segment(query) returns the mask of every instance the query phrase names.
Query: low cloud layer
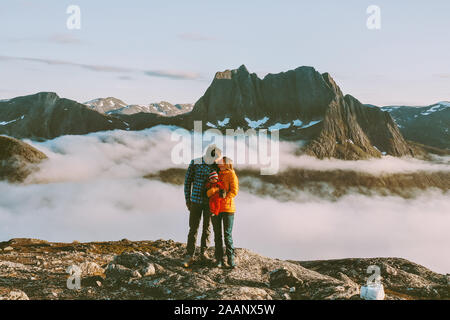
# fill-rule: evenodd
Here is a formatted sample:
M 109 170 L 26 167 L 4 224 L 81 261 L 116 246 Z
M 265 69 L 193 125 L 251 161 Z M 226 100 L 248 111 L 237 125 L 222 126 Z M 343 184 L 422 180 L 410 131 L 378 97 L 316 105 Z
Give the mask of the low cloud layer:
M 138 132 L 116 131 L 94 133 L 83 136 L 64 136 L 44 142 L 28 142 L 48 155 L 49 159 L 23 186 L 0 182 L 0 241 L 16 237 L 31 237 L 57 241 L 118 240 L 124 238 L 135 240 L 163 238 L 186 242 L 188 227 L 188 213 L 185 207 L 182 187 L 142 178 L 145 174 L 173 167 L 186 168 L 184 164 L 174 165 L 169 158 L 175 142 L 170 140 L 171 128 L 159 127 Z M 301 201 L 281 202 L 269 197 L 261 198 L 243 191 L 238 195 L 234 232 L 235 244 L 267 256 L 285 259 L 303 260 L 360 257 L 390 256 L 403 257 L 442 273 L 450 272 L 450 261 L 447 253 L 450 242 L 450 203 L 448 195 L 429 190 L 421 192 L 413 200 L 390 196 L 384 197 L 351 194 L 334 201 L 303 195 Z M 373 173 L 389 171 L 400 172 L 411 170 L 448 170 L 447 158 L 441 159 L 440 163 L 429 163 L 417 160 L 386 157 L 377 160 L 359 161 L 318 160 L 310 157 L 296 157 L 292 153 L 296 146 L 291 144 L 283 144 L 281 157 L 283 165 L 321 169 L 365 170 Z
M 182 168 L 186 167 L 192 157 L 201 156 L 201 151 L 187 157 L 183 163 L 174 163 L 171 156 L 173 149 L 180 142 L 172 140 L 173 127 L 158 126 L 153 128 L 140 131 L 128 131 L 118 130 L 93 133 L 81 136 L 73 135 L 62 136 L 45 142 L 36 142 L 28 140 L 24 140 L 48 155 L 49 159 L 40 166 L 41 170 L 29 178 L 28 182 L 47 182 L 76 181 L 104 177 L 108 178 L 139 177 L 165 169 L 177 167 Z M 280 142 L 280 171 L 295 168 L 326 171 L 335 170 L 352 170 L 365 172 L 373 174 L 392 173 L 405 173 L 419 171 L 450 171 L 450 157 L 439 157 L 433 162 L 426 161 L 410 158 L 399 158 L 388 156 L 378 159 L 351 161 L 332 159 L 319 160 L 309 156 L 296 156 L 295 152 L 299 145 L 295 143 L 285 142 Z M 245 168 L 260 169 L 259 165 L 241 164 L 236 164 L 236 168 Z M 237 140 L 238 148 L 249 149 L 245 142 Z M 209 144 L 208 140 L 203 143 L 203 149 Z

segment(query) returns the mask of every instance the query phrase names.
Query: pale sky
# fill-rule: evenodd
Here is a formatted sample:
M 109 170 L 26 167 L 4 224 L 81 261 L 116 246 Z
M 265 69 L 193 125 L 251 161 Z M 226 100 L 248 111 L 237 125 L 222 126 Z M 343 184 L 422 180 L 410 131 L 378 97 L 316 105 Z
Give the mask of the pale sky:
M 351 94 L 363 102 L 380 105 L 427 105 L 450 98 L 450 0 L 421 1 L 415 0 L 272 1 L 256 0 L 237 1 L 195 0 L 135 1 L 94 0 L 0 0 L 0 100 L 43 91 L 53 91 L 64 97 L 82 102 L 99 97 L 115 96 L 129 103 L 145 104 L 162 100 L 174 103 L 194 103 L 207 89 L 216 71 L 235 68 L 244 63 L 250 72 L 255 72 L 262 77 L 266 74 L 290 70 L 303 65 L 313 66 L 320 72 L 329 72 L 346 95 Z M 368 15 L 365 11 L 370 4 L 381 8 L 381 30 L 370 30 L 365 26 Z M 66 12 L 68 5 L 79 5 L 81 12 L 81 30 L 69 30 L 65 24 L 69 16 Z

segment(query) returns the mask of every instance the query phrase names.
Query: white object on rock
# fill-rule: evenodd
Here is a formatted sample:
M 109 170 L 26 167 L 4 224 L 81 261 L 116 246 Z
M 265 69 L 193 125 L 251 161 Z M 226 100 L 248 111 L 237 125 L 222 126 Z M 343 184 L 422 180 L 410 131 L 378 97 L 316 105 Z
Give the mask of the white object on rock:
M 372 284 L 369 284 L 365 286 L 362 286 L 360 290 L 360 297 L 365 300 L 384 300 L 385 296 L 384 288 L 382 284 L 380 283 L 376 283 Z

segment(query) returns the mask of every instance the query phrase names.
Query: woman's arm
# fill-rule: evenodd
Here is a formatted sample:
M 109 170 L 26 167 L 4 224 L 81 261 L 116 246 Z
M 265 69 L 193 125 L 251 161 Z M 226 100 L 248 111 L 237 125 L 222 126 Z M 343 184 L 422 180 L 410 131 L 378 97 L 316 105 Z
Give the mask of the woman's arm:
M 233 170 L 232 173 L 231 178 L 229 184 L 229 189 L 227 193 L 226 198 L 234 198 L 238 193 L 239 188 L 239 184 L 237 176 Z

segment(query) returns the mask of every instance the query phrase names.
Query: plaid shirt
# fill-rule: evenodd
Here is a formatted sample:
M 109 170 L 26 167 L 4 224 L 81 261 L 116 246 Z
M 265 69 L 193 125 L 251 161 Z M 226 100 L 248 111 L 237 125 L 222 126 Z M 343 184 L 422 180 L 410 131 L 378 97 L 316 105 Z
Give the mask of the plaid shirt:
M 184 190 L 186 202 L 190 202 L 200 204 L 208 202 L 205 186 L 209 173 L 216 170 L 215 166 L 206 164 L 202 157 L 201 163 L 195 163 L 195 159 L 191 161 L 187 170 L 185 177 Z

